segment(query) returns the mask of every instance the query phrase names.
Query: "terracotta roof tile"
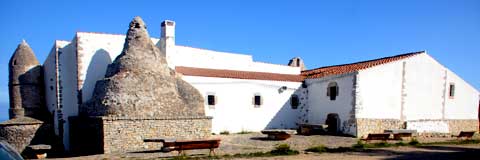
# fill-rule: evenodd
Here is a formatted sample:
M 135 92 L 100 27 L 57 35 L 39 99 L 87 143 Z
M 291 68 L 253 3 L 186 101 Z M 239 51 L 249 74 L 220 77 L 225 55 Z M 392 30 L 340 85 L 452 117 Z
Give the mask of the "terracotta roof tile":
M 191 76 L 213 77 L 226 78 L 244 79 L 263 80 L 282 81 L 299 82 L 303 81 L 303 77 L 301 75 L 283 74 L 276 73 L 258 72 L 245 71 L 229 70 L 214 69 L 200 68 L 178 66 L 174 69 L 178 72 L 184 75 Z
M 306 79 L 313 78 L 319 78 L 327 76 L 341 74 L 348 73 L 368 68 L 400 60 L 414 56 L 419 54 L 426 53 L 423 51 L 419 51 L 421 52 L 416 52 L 387 57 L 371 60 L 353 63 L 347 64 L 338 65 L 322 67 L 314 69 L 302 71 L 302 77 L 303 75 Z

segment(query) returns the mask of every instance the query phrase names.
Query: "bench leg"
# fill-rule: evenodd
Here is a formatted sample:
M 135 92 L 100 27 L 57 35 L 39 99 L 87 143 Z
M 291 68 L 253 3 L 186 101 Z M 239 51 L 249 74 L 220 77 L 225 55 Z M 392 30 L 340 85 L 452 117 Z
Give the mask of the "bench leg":
M 178 155 L 181 156 L 179 155 L 184 156 L 186 155 L 186 152 L 183 150 L 178 150 Z
M 209 154 L 210 157 L 212 154 L 212 152 L 214 156 L 216 156 L 215 149 L 213 148 L 211 148 Z

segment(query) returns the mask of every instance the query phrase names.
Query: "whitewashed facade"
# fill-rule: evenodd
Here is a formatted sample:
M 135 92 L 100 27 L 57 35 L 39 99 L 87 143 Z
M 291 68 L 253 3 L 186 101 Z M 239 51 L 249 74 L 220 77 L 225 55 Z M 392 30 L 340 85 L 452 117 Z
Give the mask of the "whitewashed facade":
M 367 133 L 376 132 L 381 132 L 385 129 L 414 129 L 421 133 L 457 133 L 461 130 L 478 130 L 479 92 L 452 72 L 440 64 L 425 52 L 420 52 L 407 57 L 385 62 L 381 59 L 376 62 L 364 62 L 373 64 L 365 68 L 353 69 L 345 73 L 336 74 L 315 78 L 306 78 L 309 92 L 307 104 L 312 111 L 309 115 L 309 119 L 314 123 L 324 123 L 328 113 L 338 113 L 340 120 L 342 133 L 357 136 L 363 136 Z M 331 101 L 326 95 L 328 83 L 337 82 L 339 89 L 338 99 Z M 367 126 L 363 126 L 359 121 L 369 121 Z M 354 63 L 345 65 L 346 68 L 358 65 Z M 452 89 L 453 96 L 449 96 Z
M 77 32 L 71 42 L 57 41 L 48 57 L 44 63 L 45 83 L 47 87 L 53 86 L 46 91 L 47 102 L 50 111 L 55 114 L 55 122 L 56 134 L 62 133 L 65 146 L 68 150 L 69 144 L 69 122 L 68 117 L 78 116 L 78 108 L 80 104 L 89 100 L 92 96 L 96 81 L 103 78 L 109 64 L 121 53 L 125 39 L 125 35 L 84 32 Z M 289 102 L 291 96 L 302 84 L 298 81 L 287 81 L 243 79 L 195 76 L 183 76 L 184 79 L 198 89 L 202 95 L 207 96 L 212 94 L 216 96 L 217 104 L 213 106 L 206 103 L 205 108 L 206 114 L 213 117 L 212 131 L 216 133 L 227 131 L 232 133 L 244 131 L 258 131 L 268 128 L 296 128 L 296 122 L 298 109 L 292 109 Z M 158 46 L 166 54 L 169 65 L 173 70 L 176 66 L 239 71 L 285 74 L 299 76 L 301 72 L 300 67 L 294 67 L 253 61 L 252 55 L 236 54 L 175 45 L 174 26 L 162 26 L 162 38 L 152 38 L 152 42 Z M 262 105 L 256 106 L 252 104 L 252 98 L 256 95 L 262 95 Z M 282 87 L 286 89 L 279 92 Z M 64 123 L 60 128 L 59 123 Z
M 301 67 L 255 62 L 251 55 L 237 54 L 175 45 L 175 22 L 167 21 L 163 24 L 161 37 L 151 39 L 166 55 L 168 64 L 173 69 L 180 67 L 198 68 L 234 72 L 239 71 L 257 74 L 268 74 L 267 78 L 226 77 L 203 75 L 184 75 L 183 79 L 192 84 L 205 98 L 205 109 L 207 116 L 213 117 L 211 130 L 215 133 L 227 131 L 232 133 L 246 131 L 258 131 L 269 128 L 297 128 L 299 123 L 324 124 L 329 113 L 338 114 L 339 121 L 338 128 L 341 133 L 356 136 L 361 136 L 369 132 L 375 132 L 385 129 L 400 128 L 415 129 L 421 132 L 430 132 L 451 133 L 462 127 L 460 122 L 453 123 L 448 120 L 465 120 L 471 128 L 473 121 L 478 124 L 479 92 L 452 72 L 440 64 L 427 54 L 423 53 L 406 58 L 347 72 L 317 77 L 308 77 L 307 72 L 315 70 L 302 71 Z M 96 81 L 104 77 L 107 67 L 121 53 L 126 35 L 84 32 L 77 32 L 71 41 L 56 41 L 44 64 L 46 101 L 50 112 L 54 113 L 54 123 L 57 134 L 63 137 L 65 147 L 69 149 L 69 117 L 78 115 L 78 105 L 89 100 L 92 96 Z M 300 81 L 288 79 L 269 79 L 271 76 L 300 76 Z M 331 100 L 328 89 L 334 84 L 338 89 L 335 100 Z M 371 123 L 381 123 L 386 121 L 396 125 L 372 127 Z M 455 95 L 450 98 L 448 89 L 452 83 L 455 87 Z M 292 96 L 298 97 L 299 105 L 293 107 L 291 103 Z M 261 96 L 261 105 L 255 105 L 255 96 Z M 215 97 L 214 104 L 209 104 L 209 96 Z

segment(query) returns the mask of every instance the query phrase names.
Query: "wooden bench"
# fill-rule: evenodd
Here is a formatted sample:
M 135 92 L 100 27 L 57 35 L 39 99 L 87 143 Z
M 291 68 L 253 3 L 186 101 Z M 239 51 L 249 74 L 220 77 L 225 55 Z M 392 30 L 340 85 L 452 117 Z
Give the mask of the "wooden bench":
M 176 151 L 180 152 L 177 154 L 185 154 L 184 150 L 205 149 L 210 149 L 209 156 L 213 153 L 214 156 L 215 154 L 215 148 L 218 148 L 220 144 L 220 139 L 199 140 L 185 140 L 165 139 L 145 139 L 144 142 L 159 142 L 163 143 L 161 150 L 164 152 Z
M 410 138 L 412 137 L 415 132 L 416 134 L 416 130 L 399 129 L 390 129 L 388 130 L 384 130 L 384 134 L 385 133 L 393 134 L 394 138 L 394 140 L 403 140 L 403 138 L 408 137 L 406 138 Z
M 266 138 L 273 140 L 285 140 L 291 137 L 291 134 L 295 134 L 295 130 L 276 129 L 275 129 L 272 129 L 268 130 L 262 130 L 261 132 L 262 134 L 266 134 L 269 136 Z
M 471 139 L 472 139 L 473 135 L 474 135 L 475 131 L 462 131 L 458 134 L 460 135 L 455 136 L 460 139 L 462 138 Z
M 380 140 L 385 141 L 389 140 L 390 134 L 388 133 L 371 133 L 365 138 L 361 139 L 361 140 L 368 142 L 371 140 Z
M 27 149 L 31 151 L 35 155 L 37 159 L 43 159 L 47 157 L 47 153 L 51 148 L 51 146 L 49 145 L 42 144 L 39 144 L 35 145 L 31 145 L 27 146 Z
M 306 135 L 319 134 L 325 133 L 327 132 L 326 129 L 328 126 L 329 125 L 321 124 L 311 124 L 301 123 L 303 124 L 299 124 L 299 126 L 298 133 L 302 135 Z

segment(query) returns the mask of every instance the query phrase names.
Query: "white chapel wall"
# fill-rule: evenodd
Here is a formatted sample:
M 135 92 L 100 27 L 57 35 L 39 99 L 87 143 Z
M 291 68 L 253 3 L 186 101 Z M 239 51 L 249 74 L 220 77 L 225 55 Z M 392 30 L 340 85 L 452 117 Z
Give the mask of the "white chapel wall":
M 447 69 L 447 76 L 445 104 L 445 119 L 478 119 L 479 103 L 480 99 L 480 95 L 479 91 L 469 84 L 462 79 L 453 72 Z M 451 99 L 449 96 L 449 87 L 450 83 L 454 84 L 455 86 L 454 96 Z
M 217 133 L 224 131 L 228 131 L 232 133 L 244 131 L 260 131 L 269 128 L 296 128 L 296 124 L 298 117 L 299 109 L 292 109 L 290 102 L 291 95 L 301 86 L 301 82 L 266 81 L 268 80 L 250 80 L 242 79 L 220 78 L 189 76 L 183 76 L 182 78 L 194 86 L 204 96 L 205 102 L 205 106 L 206 116 L 213 116 L 212 125 L 212 132 Z M 262 96 L 262 105 L 256 109 L 253 104 L 253 97 L 256 93 Z M 208 106 L 206 97 L 210 94 L 216 95 L 216 106 Z M 278 91 L 282 86 L 286 86 L 286 90 L 281 92 Z
M 64 124 L 63 123 L 64 131 L 63 138 L 64 144 L 67 149 L 69 148 L 69 125 L 68 117 L 78 115 L 77 92 L 77 78 L 76 80 L 77 75 L 76 62 L 77 64 L 76 57 L 76 53 L 75 38 L 71 43 L 60 49 L 58 55 L 59 83 L 59 98 L 61 103 L 59 104 L 62 109 Z
M 402 87 L 402 62 L 398 61 L 358 71 L 357 82 L 358 87 L 356 101 L 356 118 L 386 119 L 400 119 Z
M 354 98 L 353 94 L 354 88 L 354 82 L 356 74 L 355 72 L 353 73 L 349 73 L 325 77 L 321 78 L 311 79 L 307 79 L 305 80 L 308 87 L 308 107 L 310 111 L 308 113 L 308 124 L 325 124 L 328 113 L 338 113 L 341 123 L 340 127 L 342 131 L 347 134 L 355 135 L 356 129 L 348 124 L 348 120 L 352 118 L 352 113 L 354 107 Z M 332 82 L 337 82 L 339 89 L 339 93 L 335 100 L 331 100 L 327 93 L 328 84 Z

